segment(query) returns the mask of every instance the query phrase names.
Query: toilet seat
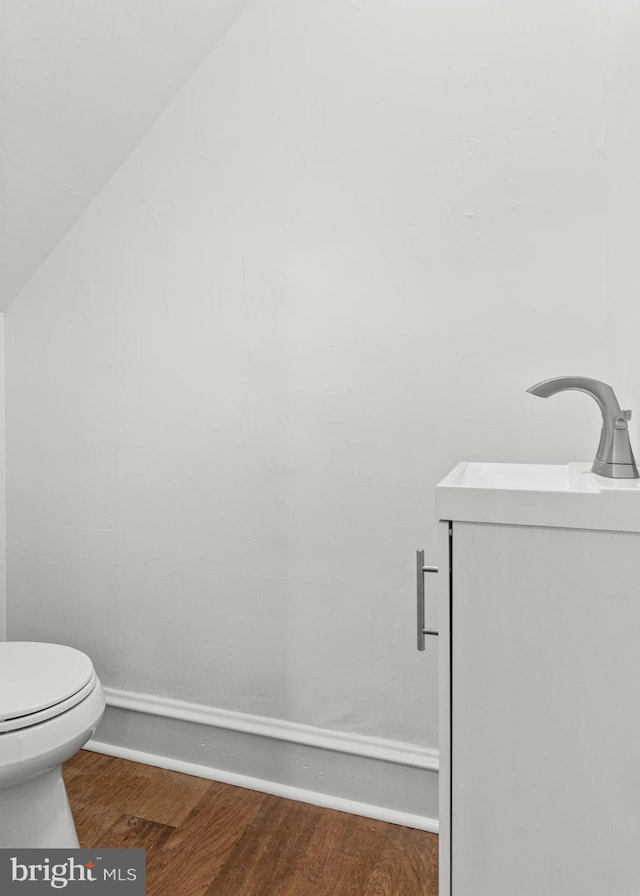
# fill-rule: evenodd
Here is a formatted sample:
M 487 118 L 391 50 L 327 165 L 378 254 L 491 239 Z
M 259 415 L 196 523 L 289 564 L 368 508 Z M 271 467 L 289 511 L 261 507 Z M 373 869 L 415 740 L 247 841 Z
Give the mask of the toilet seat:
M 2 642 L 0 646 L 0 734 L 28 727 L 58 716 L 87 698 L 96 687 L 97 677 L 91 661 L 85 654 L 73 648 L 61 645 L 38 642 Z

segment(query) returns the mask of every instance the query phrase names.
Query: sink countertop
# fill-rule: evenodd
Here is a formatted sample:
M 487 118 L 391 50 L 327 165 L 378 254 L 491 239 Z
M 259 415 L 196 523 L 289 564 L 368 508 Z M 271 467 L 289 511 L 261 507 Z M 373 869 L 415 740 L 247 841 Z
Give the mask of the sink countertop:
M 611 479 L 591 473 L 591 463 L 571 463 L 563 465 L 490 463 L 463 462 L 457 465 L 438 485 L 436 491 L 436 511 L 439 519 L 477 522 L 634 532 L 640 532 L 640 480 Z

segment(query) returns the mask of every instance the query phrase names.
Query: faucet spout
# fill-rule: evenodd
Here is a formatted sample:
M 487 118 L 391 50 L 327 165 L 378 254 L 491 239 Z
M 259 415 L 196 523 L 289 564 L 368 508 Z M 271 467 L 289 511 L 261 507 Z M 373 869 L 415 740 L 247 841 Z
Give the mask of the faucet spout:
M 540 397 L 547 398 L 563 391 L 572 390 L 582 391 L 589 395 L 598 403 L 602 416 L 602 428 L 600 440 L 592 468 L 593 473 L 611 478 L 640 478 L 631 448 L 628 430 L 628 421 L 631 417 L 631 411 L 621 409 L 612 387 L 605 383 L 591 378 L 576 376 L 566 376 L 548 379 L 528 388 L 527 392 Z

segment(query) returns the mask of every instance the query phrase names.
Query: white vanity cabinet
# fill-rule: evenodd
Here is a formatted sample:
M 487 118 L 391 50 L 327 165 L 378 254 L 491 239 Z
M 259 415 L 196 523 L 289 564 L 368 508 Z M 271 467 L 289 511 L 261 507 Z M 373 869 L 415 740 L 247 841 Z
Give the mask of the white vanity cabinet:
M 620 487 L 588 472 L 588 466 L 537 467 L 463 463 L 438 488 L 440 527 L 438 574 L 427 581 L 428 596 L 438 580 L 441 714 L 440 779 L 440 896 L 637 896 L 640 892 L 640 490 L 637 480 Z

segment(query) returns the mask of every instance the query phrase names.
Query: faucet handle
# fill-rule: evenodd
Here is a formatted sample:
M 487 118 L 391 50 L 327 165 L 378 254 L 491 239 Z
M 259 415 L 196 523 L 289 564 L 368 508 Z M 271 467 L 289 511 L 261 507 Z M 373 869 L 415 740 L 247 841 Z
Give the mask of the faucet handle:
M 627 427 L 628 422 L 631 418 L 632 414 L 632 410 L 621 410 L 619 414 L 615 416 L 614 427 L 617 430 L 628 430 L 628 425 Z

